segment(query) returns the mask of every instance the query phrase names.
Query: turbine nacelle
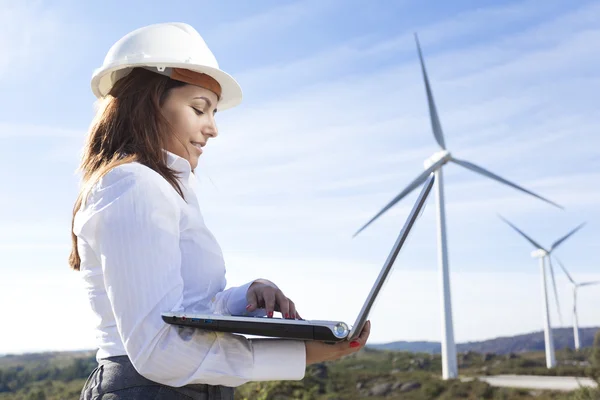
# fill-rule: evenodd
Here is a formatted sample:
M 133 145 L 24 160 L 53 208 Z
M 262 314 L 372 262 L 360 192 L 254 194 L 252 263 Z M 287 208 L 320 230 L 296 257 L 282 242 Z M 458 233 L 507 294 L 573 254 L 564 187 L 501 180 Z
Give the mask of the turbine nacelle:
M 542 258 L 550 254 L 545 250 L 543 249 L 538 249 L 531 252 L 531 256 L 534 258 Z
M 452 159 L 450 152 L 447 150 L 442 150 L 435 153 L 430 157 L 424 161 L 424 165 L 425 169 L 428 169 L 434 165 L 437 164 L 439 165 L 438 168 L 442 166 L 448 162 Z

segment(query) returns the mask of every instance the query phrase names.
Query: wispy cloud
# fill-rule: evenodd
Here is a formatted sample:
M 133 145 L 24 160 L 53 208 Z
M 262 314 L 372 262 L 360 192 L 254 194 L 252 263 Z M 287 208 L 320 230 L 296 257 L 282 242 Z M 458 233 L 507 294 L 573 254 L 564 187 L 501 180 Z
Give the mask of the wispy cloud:
M 78 138 L 84 136 L 85 132 L 73 129 L 64 129 L 59 127 L 38 125 L 23 123 L 4 123 L 0 122 L 0 138 L 13 137 L 26 139 L 39 137 L 44 138 Z
M 305 24 L 312 17 L 327 10 L 334 9 L 336 5 L 341 4 L 339 1 L 331 0 L 326 1 L 312 0 L 286 3 L 248 16 L 239 20 L 226 23 L 221 25 L 209 34 L 214 39 L 212 43 L 217 47 L 232 45 L 239 46 L 240 39 L 250 41 L 261 39 L 284 32 L 288 32 L 296 26 Z
M 430 64 L 438 65 L 437 57 L 430 57 L 439 51 L 446 56 L 452 57 L 452 62 L 439 61 L 444 67 L 434 75 L 443 77 L 459 73 L 471 74 L 476 71 L 502 64 L 532 49 L 537 50 L 573 34 L 574 30 L 596 29 L 595 21 L 600 9 L 597 4 L 589 3 L 572 10 L 563 10 L 565 5 L 555 1 L 548 2 L 542 11 L 535 0 L 494 7 L 480 8 L 405 31 L 393 37 L 377 41 L 370 37 L 350 38 L 345 42 L 287 63 L 281 62 L 244 71 L 236 75 L 247 90 L 260 96 L 297 87 L 296 82 L 302 82 L 307 85 L 334 79 L 357 70 L 356 66 L 360 64 L 361 74 L 384 61 L 384 66 L 398 61 L 416 63 L 414 32 L 418 32 L 420 40 Z M 456 43 L 456 39 L 470 38 L 468 46 L 462 39 Z M 506 32 L 511 26 L 515 31 Z
M 59 250 L 63 251 L 69 248 L 69 227 L 70 221 L 62 219 L 40 220 L 32 221 L 27 219 L 21 214 L 17 219 L 18 220 L 3 218 L 2 225 L 0 231 L 0 248 L 5 256 L 17 254 L 21 251 L 40 251 Z
M 236 111 L 222 126 L 223 133 L 204 160 L 212 180 L 245 193 L 271 189 L 281 191 L 291 187 L 308 189 L 330 184 L 334 188 L 338 179 L 348 180 L 348 175 L 359 181 L 393 176 L 381 160 L 389 160 L 397 166 L 399 180 L 414 174 L 421 166 L 415 162 L 428 156 L 435 148 L 431 135 L 421 80 L 417 66 L 412 63 L 369 73 L 364 76 L 341 77 L 265 101 L 261 105 Z M 529 175 L 528 179 L 540 178 L 539 171 L 546 163 L 540 153 L 540 149 L 560 148 L 562 159 L 588 155 L 592 146 L 579 147 L 572 137 L 589 137 L 594 125 L 592 120 L 581 112 L 581 104 L 587 104 L 595 92 L 590 88 L 578 99 L 548 98 L 548 81 L 538 81 L 537 85 L 519 91 L 516 86 L 539 75 L 540 65 L 547 65 L 549 60 L 560 59 L 552 68 L 552 76 L 560 76 L 560 83 L 553 86 L 555 94 L 584 82 L 577 77 L 571 77 L 569 72 L 589 51 L 579 44 L 582 39 L 577 29 L 583 27 L 582 35 L 591 35 L 585 22 L 578 24 L 571 14 L 557 20 L 560 27 L 571 21 L 575 30 L 540 49 L 527 49 L 514 54 L 502 64 L 449 80 L 432 80 L 447 139 L 462 158 L 474 157 L 492 170 L 511 178 L 510 172 L 503 169 L 517 167 L 513 160 L 526 156 L 530 165 L 537 163 L 538 176 Z M 428 65 L 435 64 L 438 76 L 457 59 L 456 54 L 450 51 L 427 58 Z M 478 62 L 480 48 L 469 54 L 468 47 L 460 52 L 464 64 Z M 588 67 L 600 64 L 593 56 L 587 56 Z M 378 95 L 365 98 L 365 103 L 356 98 L 366 93 Z M 589 6 L 584 11 L 596 13 L 596 6 Z M 547 24 L 542 31 L 551 30 L 553 25 Z M 584 10 L 576 10 L 573 14 L 580 15 Z M 502 168 L 494 167 L 494 162 L 500 163 Z M 493 41 L 487 48 L 495 47 Z M 403 150 L 410 141 L 410 148 Z
M 2 11 L 0 15 L 0 52 L 1 56 L 0 61 L 0 84 L 18 77 L 23 78 L 22 74 L 29 70 L 28 65 L 42 64 L 49 64 L 48 57 L 52 55 L 52 49 L 57 47 L 65 37 L 61 25 L 63 21 L 60 15 L 54 10 L 44 6 L 41 1 L 18 1 L 2 0 L 0 4 Z
M 233 59 L 249 59 L 236 75 L 246 94 L 243 106 L 219 115 L 220 136 L 209 143 L 198 170 L 201 202 L 206 221 L 224 250 L 230 284 L 237 285 L 260 275 L 280 283 L 311 317 L 352 320 L 386 256 L 416 196 L 414 192 L 354 240 L 351 235 L 423 170 L 423 161 L 438 149 L 431 131 L 422 79 L 412 33 L 418 31 L 448 147 L 459 158 L 469 160 L 568 207 L 564 213 L 524 194 L 451 164 L 444 171 L 453 295 L 457 340 L 470 340 L 541 329 L 538 268 L 529 256 L 530 248 L 497 218 L 496 212 L 509 217 L 541 241 L 550 242 L 583 220 L 591 223 L 559 253 L 577 274 L 595 277 L 600 260 L 594 251 L 598 234 L 599 168 L 596 106 L 600 101 L 600 58 L 591 48 L 600 38 L 598 2 L 565 3 L 551 0 L 540 10 L 538 1 L 525 1 L 452 14 L 432 14 L 420 24 L 385 33 L 355 29 L 337 37 L 322 27 L 310 32 L 302 43 L 324 37 L 316 47 L 290 45 L 286 35 L 307 34 L 308 22 L 331 17 L 339 8 L 336 2 L 296 2 L 248 15 L 239 21 L 213 28 L 209 44 Z M 18 187 L 0 198 L 3 213 L 0 264 L 12 265 L 32 273 L 41 270 L 26 265 L 66 266 L 66 253 L 68 225 L 76 188 L 73 173 L 85 131 L 25 123 L 0 124 L 3 153 L 20 166 L 20 179 L 7 167 L 2 178 Z M 435 206 L 433 195 L 399 258 L 397 268 L 375 310 L 373 340 L 423 339 L 440 340 Z M 59 210 L 65 221 L 60 225 L 31 213 L 13 213 L 17 205 L 32 206 L 43 188 L 46 211 Z M 31 166 L 5 146 L 18 145 L 19 137 L 40 145 Z M 582 324 L 598 324 L 592 308 L 583 306 Z M 12 6 L 24 15 L 46 16 L 41 5 L 29 11 Z M 598 303 L 597 292 L 589 291 L 584 304 Z M 25 281 L 10 293 L 30 292 Z M 59 308 L 74 301 L 65 297 L 52 304 Z M 564 276 L 559 276 L 561 295 L 567 296 Z M 411 14 L 411 3 L 394 4 Z M 85 301 L 85 295 L 75 289 L 68 293 Z M 45 261 L 23 260 L 24 255 L 43 257 Z M 31 31 L 55 32 L 43 24 Z M 29 250 L 34 243 L 45 249 L 37 254 Z M 331 290 L 331 282 L 344 289 L 342 294 Z M 323 295 L 306 297 L 306 288 Z M 55 336 L 47 343 L 60 343 Z M 57 12 L 47 14 L 61 20 Z
M 392 209 L 356 242 L 352 242 L 349 236 L 423 170 L 423 160 L 436 150 L 428 119 L 420 72 L 413 54 L 410 60 L 360 74 L 340 75 L 312 84 L 308 76 L 304 85 L 259 101 L 224 118 L 221 137 L 211 144 L 200 169 L 202 195 L 208 220 L 227 250 L 252 251 L 260 254 L 283 253 L 295 258 L 307 252 L 315 254 L 346 254 L 359 243 L 366 247 L 354 254 L 363 260 L 385 255 L 413 202 L 414 194 Z M 476 163 L 566 206 L 570 214 L 564 214 L 526 195 L 455 166 L 446 169 L 447 208 L 453 272 L 480 268 L 486 271 L 511 270 L 528 267 L 528 248 L 511 255 L 512 237 L 495 215 L 500 211 L 520 221 L 536 218 L 549 222 L 542 229 L 558 236 L 583 214 L 592 212 L 600 201 L 600 192 L 590 182 L 600 179 L 594 171 L 585 172 L 576 164 L 591 157 L 598 144 L 590 106 L 597 96 L 598 74 L 592 71 L 583 76 L 570 72 L 585 61 L 587 72 L 600 63 L 585 47 L 585 40 L 596 36 L 583 12 L 596 13 L 596 6 L 590 6 L 513 34 L 486 39 L 485 43 L 433 51 L 426 48 L 426 60 L 448 144 L 457 156 Z M 426 263 L 428 272 L 436 267 L 435 214 L 430 205 L 414 230 L 406 258 L 411 264 Z M 525 321 L 535 321 L 539 308 L 535 298 L 527 312 L 511 317 L 508 304 L 491 303 L 486 306 L 499 310 L 489 332 L 511 334 L 511 329 L 496 322 L 516 319 L 515 326 L 523 328 Z M 469 339 L 471 327 L 459 323 L 479 312 L 467 306 L 474 287 L 483 283 L 474 281 L 455 290 L 458 337 Z M 588 246 L 581 240 L 562 250 L 584 270 L 593 270 L 593 261 L 570 250 Z M 438 318 L 414 318 L 415 338 L 422 338 L 423 326 L 433 329 L 430 336 L 436 337 Z M 336 70 L 335 58 L 324 54 L 298 63 L 300 69 L 321 63 Z M 291 79 L 295 70 L 294 63 L 269 72 L 278 79 Z M 522 288 L 521 297 L 538 291 L 538 276 L 531 277 L 531 289 Z M 301 239 L 302 249 L 284 243 Z M 432 304 L 423 313 L 438 313 L 437 305 Z M 510 298 L 514 293 L 498 293 L 497 299 Z M 592 228 L 581 237 L 593 237 L 596 230 Z M 277 245 L 266 239 L 278 234 Z M 490 254 L 497 254 L 496 260 L 485 263 Z M 398 300 L 387 298 L 380 301 L 398 304 Z M 357 54 L 342 47 L 341 54 Z M 251 71 L 244 79 L 251 81 L 255 71 Z M 478 325 L 487 316 L 477 314 Z M 332 263 L 322 269 L 338 270 Z M 289 271 L 306 271 L 299 265 Z M 514 287 L 514 282 L 506 281 L 506 288 Z M 532 323 L 527 330 L 540 329 Z M 486 48 L 493 56 L 484 57 Z M 270 274 L 277 270 L 263 267 Z M 225 227 L 236 226 L 235 233 Z M 217 188 L 207 181 L 206 173 Z

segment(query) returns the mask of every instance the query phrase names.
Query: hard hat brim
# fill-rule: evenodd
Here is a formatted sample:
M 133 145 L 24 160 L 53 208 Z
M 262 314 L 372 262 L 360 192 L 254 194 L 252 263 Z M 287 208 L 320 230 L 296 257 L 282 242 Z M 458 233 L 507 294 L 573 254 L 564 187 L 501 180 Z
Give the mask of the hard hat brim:
M 181 68 L 196 72 L 207 74 L 216 80 L 220 85 L 222 90 L 220 100 L 218 104 L 218 109 L 223 110 L 231 108 L 240 104 L 243 96 L 241 88 L 237 81 L 229 74 L 221 70 L 207 66 L 193 65 L 183 62 L 173 62 L 166 60 L 163 62 L 157 62 L 147 63 L 134 62 L 126 64 L 119 63 L 117 64 L 104 66 L 93 73 L 91 84 L 92 91 L 97 98 L 105 97 L 110 91 L 115 82 L 114 72 L 125 69 L 132 69 L 136 67 L 162 67 Z

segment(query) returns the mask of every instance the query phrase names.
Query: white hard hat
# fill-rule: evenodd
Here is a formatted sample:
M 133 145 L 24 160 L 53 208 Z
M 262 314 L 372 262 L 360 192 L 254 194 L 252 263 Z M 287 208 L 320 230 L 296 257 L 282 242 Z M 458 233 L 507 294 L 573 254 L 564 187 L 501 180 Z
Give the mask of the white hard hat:
M 146 26 L 135 30 L 124 36 L 111 47 L 106 56 L 102 66 L 94 71 L 91 82 L 92 90 L 96 97 L 103 97 L 107 95 L 117 80 L 125 76 L 135 67 L 143 67 L 163 74 L 174 69 L 183 69 L 208 75 L 218 82 L 221 88 L 221 92 L 218 107 L 221 110 L 233 107 L 239 104 L 243 98 L 241 88 L 234 78 L 219 68 L 217 61 L 213 54 L 197 31 L 189 25 L 184 23 L 161 23 Z

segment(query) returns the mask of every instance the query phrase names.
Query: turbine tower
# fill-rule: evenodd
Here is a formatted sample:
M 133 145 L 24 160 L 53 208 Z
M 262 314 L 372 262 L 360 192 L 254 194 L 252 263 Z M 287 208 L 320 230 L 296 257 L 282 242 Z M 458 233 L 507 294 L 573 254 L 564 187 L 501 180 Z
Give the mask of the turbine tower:
M 570 281 L 572 285 L 573 289 L 573 321 L 574 339 L 575 349 L 578 350 L 580 349 L 580 343 L 578 323 L 577 308 L 577 289 L 581 287 L 595 285 L 600 284 L 600 281 L 595 281 L 579 283 L 575 282 L 562 263 L 557 257 L 555 257 L 563 271 Z
M 452 162 L 470 170 L 526 193 L 560 208 L 557 204 L 511 182 L 470 162 L 458 159 L 452 156 L 446 147 L 440 122 L 426 71 L 420 46 L 416 33 L 415 38 L 427 97 L 430 119 L 434 137 L 441 149 L 425 161 L 425 170 L 368 222 L 355 233 L 354 237 L 425 181 L 433 171 L 435 177 L 437 209 L 438 243 L 438 261 L 441 278 L 442 294 L 442 371 L 443 379 L 452 379 L 457 378 L 458 374 L 456 350 L 453 327 L 447 245 L 445 206 L 442 167 L 449 162 Z
M 552 252 L 561 244 L 586 224 L 582 223 L 566 235 L 554 242 L 549 249 L 543 247 L 505 218 L 501 216 L 499 217 L 510 226 L 536 248 L 531 254 L 532 257 L 540 259 L 540 264 L 542 280 L 542 286 L 544 329 L 546 364 L 548 369 L 552 368 L 556 366 L 555 351 L 551 325 L 548 301 L 546 271 L 545 261 L 548 260 L 553 284 L 554 294 L 561 325 L 562 325 L 562 318 L 556 285 L 553 265 L 551 259 Z

